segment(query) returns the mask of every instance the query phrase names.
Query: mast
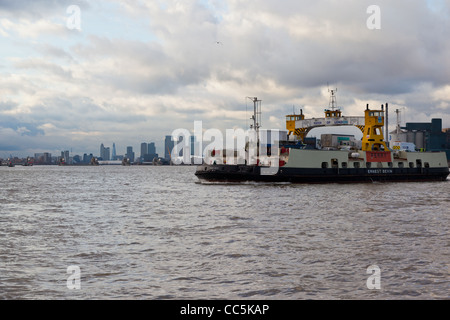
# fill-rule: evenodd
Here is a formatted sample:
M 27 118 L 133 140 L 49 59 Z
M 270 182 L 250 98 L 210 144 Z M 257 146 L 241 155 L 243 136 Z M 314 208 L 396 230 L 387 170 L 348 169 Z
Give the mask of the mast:
M 259 101 L 257 97 L 246 97 L 252 100 L 254 105 L 254 111 L 251 120 L 253 120 L 253 124 L 250 125 L 250 129 L 255 130 L 256 140 L 256 158 L 258 159 L 259 157 L 259 150 L 260 142 L 259 129 L 261 126 L 261 101 L 260 99 Z M 259 160 L 256 161 L 257 165 L 259 162 Z
M 337 88 L 334 90 L 327 90 L 331 93 L 330 95 L 329 108 L 327 109 L 325 109 L 325 116 L 333 118 L 342 116 L 342 114 L 341 110 L 339 110 L 337 103 L 337 98 L 336 96 Z
M 389 127 L 388 129 L 389 124 L 388 119 L 389 121 L 388 108 L 388 103 L 386 103 L 385 116 L 385 141 L 387 138 L 388 143 L 390 143 L 389 140 Z
M 254 105 L 254 112 L 252 117 L 250 118 L 253 120 L 253 124 L 249 126 L 252 130 L 253 129 L 258 133 L 261 126 L 261 100 L 257 100 L 259 99 L 256 97 L 246 97 L 252 100 Z
M 333 110 L 337 109 L 337 99 L 335 93 L 337 92 L 337 88 L 334 90 L 329 90 L 330 93 L 331 91 L 329 106 L 332 111 L 335 111 Z
M 397 136 L 397 138 L 400 132 L 400 110 L 398 109 L 396 109 L 397 119 L 396 132 Z

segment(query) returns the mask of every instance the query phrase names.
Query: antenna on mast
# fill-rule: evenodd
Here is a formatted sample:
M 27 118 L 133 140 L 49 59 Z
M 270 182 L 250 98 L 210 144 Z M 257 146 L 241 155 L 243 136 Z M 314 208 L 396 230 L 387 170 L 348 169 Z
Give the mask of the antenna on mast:
M 328 89 L 328 92 L 331 92 L 329 106 L 332 111 L 335 111 L 333 110 L 337 109 L 337 101 L 336 97 L 337 87 L 335 90 L 331 89 L 333 90 Z
M 247 97 L 247 98 L 252 100 L 254 105 L 254 112 L 251 118 L 249 119 L 253 120 L 253 124 L 250 125 L 250 128 L 256 130 L 258 133 L 260 126 L 261 128 L 261 100 L 257 100 L 259 99 L 256 97 Z
M 397 116 L 397 123 L 396 130 L 397 136 L 400 132 L 400 121 L 401 123 L 400 116 L 400 110 L 398 109 L 396 109 L 395 112 Z

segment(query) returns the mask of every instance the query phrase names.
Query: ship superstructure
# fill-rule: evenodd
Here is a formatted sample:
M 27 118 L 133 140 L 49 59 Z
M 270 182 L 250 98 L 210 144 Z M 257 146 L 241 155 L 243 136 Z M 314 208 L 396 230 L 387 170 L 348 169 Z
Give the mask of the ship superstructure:
M 302 110 L 299 115 L 291 114 L 286 116 L 287 139 L 278 141 L 278 149 L 271 145 L 267 146 L 268 152 L 263 155 L 257 153 L 258 158 L 255 162 L 246 148 L 244 161 L 231 161 L 225 157 L 226 152 L 215 152 L 215 157 L 209 157 L 209 162 L 197 167 L 196 175 L 199 179 L 214 181 L 243 181 L 306 182 L 361 182 L 384 181 L 445 181 L 449 173 L 445 152 L 409 152 L 402 150 L 390 150 L 385 141 L 383 131 L 385 124 L 385 105 L 378 109 L 371 109 L 367 104 L 363 116 L 344 117 L 341 110 L 336 105 L 335 91 L 331 90 L 330 107 L 324 110 L 325 117 L 319 118 L 306 119 Z M 308 148 L 304 142 L 309 131 L 314 128 L 329 126 L 356 126 L 363 134 L 359 148 L 347 146 L 333 150 L 314 148 Z M 254 98 L 255 110 L 260 112 L 260 100 Z M 251 119 L 259 119 L 256 113 Z M 256 144 L 261 147 L 259 140 Z

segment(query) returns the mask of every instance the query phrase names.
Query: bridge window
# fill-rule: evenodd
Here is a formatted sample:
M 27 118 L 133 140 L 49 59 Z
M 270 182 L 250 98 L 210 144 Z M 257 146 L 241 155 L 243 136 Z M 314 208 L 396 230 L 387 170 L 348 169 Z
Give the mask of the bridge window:
M 425 168 L 429 168 L 430 167 L 428 162 L 425 162 L 424 164 Z
M 338 168 L 338 160 L 334 158 L 330 160 L 332 161 L 331 162 L 332 168 Z
M 413 162 L 409 162 L 409 166 L 410 168 L 414 168 L 414 163 Z
M 404 168 L 404 163 L 403 162 L 399 162 L 398 165 L 399 168 Z
M 342 168 L 347 168 L 347 162 L 342 162 Z
M 422 166 L 422 160 L 421 159 L 417 159 L 416 162 L 416 166 L 419 168 L 423 167 Z
M 290 116 L 286 116 L 286 121 L 294 121 L 301 120 L 301 119 L 300 115 L 288 115 Z
M 354 168 L 360 168 L 360 162 L 354 162 L 353 164 Z
M 322 162 L 322 168 L 324 169 L 328 168 L 328 162 Z
M 366 163 L 366 168 L 371 168 L 371 163 L 369 162 Z

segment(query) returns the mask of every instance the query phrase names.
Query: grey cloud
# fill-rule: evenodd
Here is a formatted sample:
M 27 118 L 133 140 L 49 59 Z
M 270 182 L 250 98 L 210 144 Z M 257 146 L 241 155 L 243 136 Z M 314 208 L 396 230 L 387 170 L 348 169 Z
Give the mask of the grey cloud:
M 0 101 L 0 110 L 1 112 L 5 111 L 9 111 L 15 109 L 17 107 L 17 103 L 10 101 Z
M 380 0 L 382 29 L 374 31 L 367 29 L 366 20 L 369 16 L 366 12 L 369 2 L 337 2 L 333 3 L 318 1 L 313 3 L 297 2 L 289 2 L 286 9 L 284 5 L 267 0 L 259 6 L 254 7 L 253 20 L 251 13 L 252 2 L 248 3 L 248 16 L 245 8 L 233 8 L 241 11 L 242 18 L 252 21 L 252 27 L 243 34 L 228 35 L 234 44 L 234 67 L 247 69 L 249 74 L 259 74 L 267 78 L 276 78 L 279 84 L 291 87 L 312 87 L 338 81 L 352 85 L 368 92 L 373 89 L 379 92 L 400 93 L 413 91 L 415 83 L 430 82 L 439 85 L 446 84 L 450 75 L 449 47 L 445 30 L 450 30 L 449 20 L 428 10 L 424 3 L 414 3 L 403 1 L 389 2 Z M 274 25 L 270 20 L 271 14 L 279 14 L 278 18 L 288 19 L 299 13 L 312 18 L 313 23 L 317 23 L 317 30 L 311 28 L 306 37 L 296 37 L 288 33 L 285 25 Z M 298 28 L 302 28 L 309 20 L 298 20 Z
M 32 121 L 15 116 L 3 113 L 6 111 L 7 112 L 14 110 L 18 107 L 18 104 L 12 101 L 4 101 L 0 103 L 0 112 L 1 116 L 0 127 L 1 128 L 11 129 L 16 134 L 22 136 L 34 136 L 43 135 L 44 131 L 40 129 L 38 124 Z
M 113 127 L 125 123 L 135 124 L 146 120 L 145 117 L 131 113 L 127 113 L 126 110 L 118 111 L 116 106 L 106 104 L 99 105 L 87 97 L 70 97 L 62 95 L 62 96 L 44 99 L 41 104 L 32 107 L 33 113 L 32 120 L 39 126 L 48 122 L 61 129 L 68 130 L 79 130 L 93 131 L 109 127 Z
M 18 69 L 34 69 L 46 72 L 47 74 L 51 74 L 63 78 L 68 79 L 72 79 L 72 74 L 70 71 L 64 70 L 64 68 L 57 64 L 46 61 L 42 59 L 36 58 L 31 59 L 24 59 L 13 64 Z
M 0 12 L 3 16 L 12 17 L 37 18 L 37 19 L 51 16 L 52 15 L 65 15 L 67 7 L 71 5 L 78 5 L 82 9 L 88 9 L 90 6 L 87 1 L 81 0 L 32 0 L 34 1 L 26 0 L 2 0 L 0 3 Z
M 87 60 L 91 63 L 104 61 L 105 57 L 112 60 L 114 64 L 111 68 L 102 70 L 90 71 L 93 80 L 100 84 L 108 84 L 120 90 L 125 90 L 141 94 L 172 94 L 176 92 L 179 87 L 197 83 L 208 77 L 208 69 L 206 61 L 203 67 L 198 63 L 191 64 L 191 58 L 194 54 L 190 56 L 185 52 L 180 52 L 175 54 L 164 49 L 160 44 L 152 42 L 146 43 L 136 41 L 119 39 L 112 40 L 104 38 L 92 37 L 87 45 L 80 45 L 74 48 L 74 52 L 78 60 Z M 181 59 L 175 57 L 179 54 L 183 55 Z
M 70 63 L 75 62 L 76 62 L 72 55 L 66 50 L 60 48 L 54 45 L 47 44 L 45 43 L 41 43 L 43 44 L 38 44 L 35 46 L 36 50 L 42 54 L 46 57 L 50 57 L 62 60 L 64 62 Z
M 2 115 L 2 120 L 0 123 L 0 128 L 8 128 L 13 130 L 22 136 L 33 136 L 44 135 L 44 131 L 43 130 L 38 128 L 38 127 L 39 126 L 34 123 L 30 123 L 24 122 L 13 117 L 3 116 Z

